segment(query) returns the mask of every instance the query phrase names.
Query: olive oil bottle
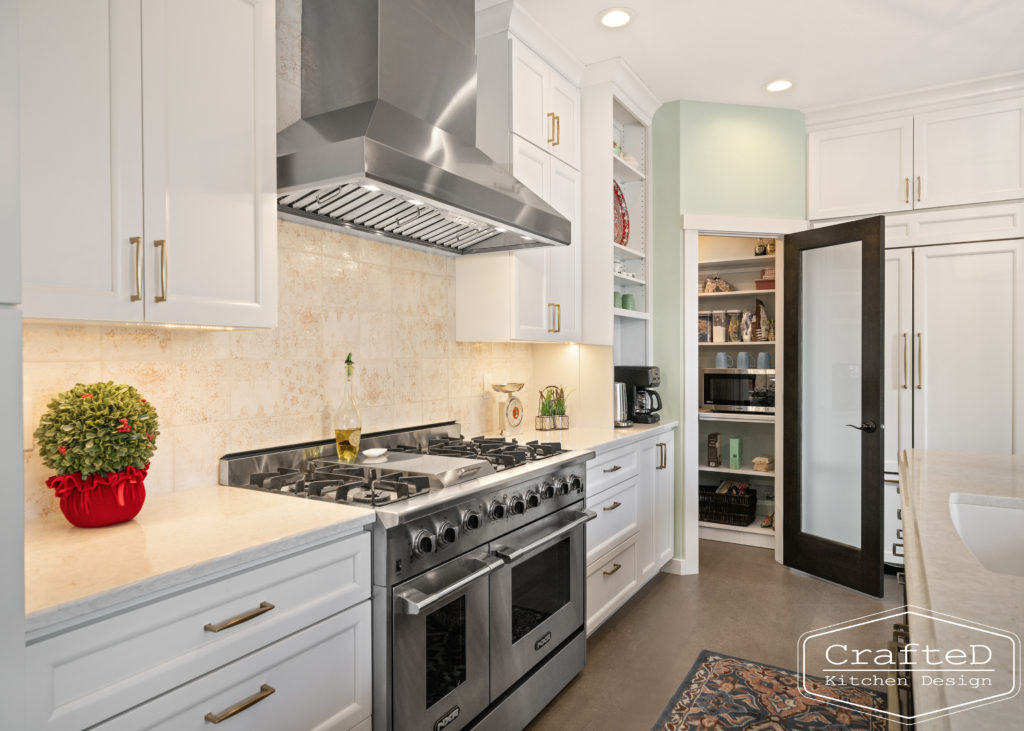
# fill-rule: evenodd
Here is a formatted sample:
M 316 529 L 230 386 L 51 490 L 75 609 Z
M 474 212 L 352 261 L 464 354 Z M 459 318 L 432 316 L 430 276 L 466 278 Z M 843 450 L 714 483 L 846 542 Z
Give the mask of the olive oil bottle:
M 358 455 L 361 432 L 361 417 L 355 402 L 352 380 L 355 365 L 350 352 L 345 360 L 346 372 L 346 379 L 345 394 L 340 406 L 333 419 L 338 457 L 340 461 L 348 463 L 355 462 Z

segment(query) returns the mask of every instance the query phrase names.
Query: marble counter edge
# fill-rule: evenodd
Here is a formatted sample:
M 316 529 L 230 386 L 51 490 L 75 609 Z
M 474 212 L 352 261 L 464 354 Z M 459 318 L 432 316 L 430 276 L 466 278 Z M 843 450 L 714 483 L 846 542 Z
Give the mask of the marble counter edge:
M 653 436 L 659 435 L 675 429 L 679 426 L 679 421 L 672 421 L 651 425 L 645 425 L 640 431 L 632 432 L 631 429 L 635 429 L 638 425 L 620 430 L 624 433 L 610 440 L 588 446 L 587 449 L 597 451 L 618 446 L 626 446 Z
M 301 550 L 359 533 L 375 520 L 375 512 L 369 510 L 332 523 L 220 556 L 186 567 L 152 576 L 111 589 L 26 614 L 26 643 L 30 644 L 49 636 L 130 608 L 141 603 L 160 599 L 266 562 L 286 557 Z

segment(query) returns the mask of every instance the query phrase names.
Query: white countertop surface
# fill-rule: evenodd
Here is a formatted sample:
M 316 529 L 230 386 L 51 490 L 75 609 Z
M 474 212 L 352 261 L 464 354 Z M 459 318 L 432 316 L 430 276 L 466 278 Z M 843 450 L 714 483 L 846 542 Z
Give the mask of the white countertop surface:
M 265 558 L 358 531 L 375 519 L 372 509 L 296 499 L 232 487 L 212 486 L 148 496 L 140 514 L 133 521 L 103 528 L 76 528 L 59 513 L 25 523 L 25 563 L 27 631 L 29 635 L 106 610 L 150 594 L 162 592 Z
M 594 450 L 623 445 L 672 430 L 678 426 L 678 421 L 668 421 L 655 424 L 639 424 L 626 428 L 606 427 L 602 428 L 582 427 L 575 427 L 565 430 L 553 430 L 547 431 L 525 430 L 508 438 L 514 438 L 522 443 L 534 440 L 542 442 L 560 442 L 563 448 L 569 450 Z
M 960 539 L 949 513 L 949 494 L 963 492 L 1024 498 L 1024 457 L 915 450 L 901 453 L 901 477 L 908 604 L 1024 636 L 1024 577 L 991 572 L 978 562 Z M 1024 717 L 1024 694 L 927 722 L 928 731 L 975 731 L 1020 728 Z M 910 641 L 945 648 L 963 647 L 979 638 L 956 624 L 932 622 L 910 615 Z M 978 691 L 962 686 L 923 685 L 920 674 L 914 673 L 915 713 L 971 701 L 978 697 Z M 1011 667 L 998 667 L 997 672 L 1012 672 Z

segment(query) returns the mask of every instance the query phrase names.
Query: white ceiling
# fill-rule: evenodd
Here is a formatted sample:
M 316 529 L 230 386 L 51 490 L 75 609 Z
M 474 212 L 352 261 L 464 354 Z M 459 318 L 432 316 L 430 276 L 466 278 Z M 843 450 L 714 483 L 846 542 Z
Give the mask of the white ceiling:
M 683 99 L 804 109 L 871 98 L 1024 69 L 1024 0 L 624 0 L 622 4 L 634 10 L 634 21 L 622 29 L 606 29 L 596 20 L 600 10 L 617 5 L 616 0 L 515 0 L 584 64 L 622 56 L 662 101 Z M 766 81 L 786 77 L 795 83 L 790 91 L 772 94 L 762 90 Z

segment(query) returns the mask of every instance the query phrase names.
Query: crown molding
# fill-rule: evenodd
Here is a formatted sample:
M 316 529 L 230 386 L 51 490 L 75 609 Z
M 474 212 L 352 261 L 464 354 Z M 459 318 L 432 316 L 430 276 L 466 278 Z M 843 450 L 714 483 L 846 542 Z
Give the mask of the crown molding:
M 808 129 L 855 122 L 863 118 L 880 118 L 910 113 L 931 111 L 951 106 L 992 101 L 1024 94 L 1024 70 L 969 81 L 946 84 L 909 92 L 889 95 L 847 103 L 802 109 Z
M 618 57 L 592 64 L 585 67 L 580 87 L 587 87 L 608 84 L 614 85 L 615 94 L 645 125 L 650 126 L 654 115 L 661 103 L 644 81 L 636 74 L 624 59 Z
M 539 55 L 547 63 L 576 86 L 579 86 L 585 68 L 582 62 L 558 43 L 536 20 L 512 0 L 476 0 L 476 39 L 500 33 L 512 34 Z

